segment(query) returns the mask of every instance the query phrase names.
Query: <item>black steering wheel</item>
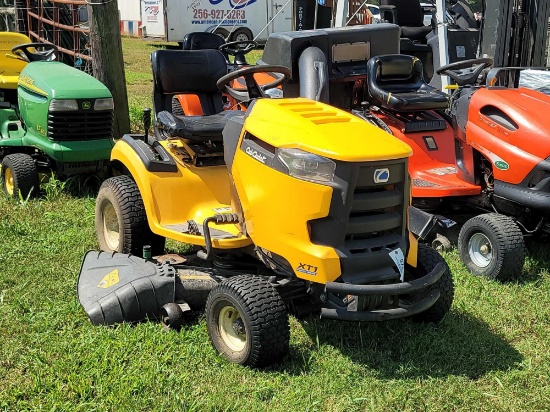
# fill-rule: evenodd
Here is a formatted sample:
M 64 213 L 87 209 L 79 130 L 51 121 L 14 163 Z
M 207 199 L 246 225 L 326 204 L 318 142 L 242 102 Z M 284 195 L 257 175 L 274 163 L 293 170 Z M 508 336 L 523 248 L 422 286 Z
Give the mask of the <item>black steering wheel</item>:
M 218 50 L 231 56 L 244 55 L 248 54 L 251 51 L 258 47 L 258 42 L 250 40 L 248 41 L 237 41 L 229 42 L 219 46 Z
M 10 49 L 12 53 L 22 58 L 28 62 L 53 60 L 52 55 L 59 49 L 56 45 L 48 43 L 27 43 L 25 44 L 18 45 Z M 31 47 L 36 50 L 34 52 L 30 51 Z M 43 49 L 40 51 L 37 49 Z
M 453 63 L 441 67 L 435 71 L 439 75 L 446 75 L 456 82 L 457 86 L 463 86 L 475 84 L 477 81 L 479 76 L 484 69 L 493 65 L 493 60 L 489 58 L 480 58 L 476 59 L 471 59 Z
M 291 78 L 291 70 L 284 66 L 276 65 L 257 65 L 243 68 L 233 71 L 220 78 L 217 82 L 217 86 L 219 90 L 224 90 L 239 102 L 245 102 L 255 98 L 269 97 L 264 91 L 280 86 Z M 259 85 L 254 77 L 255 73 L 272 73 L 282 75 L 275 80 L 265 84 Z M 232 82 L 240 77 L 244 77 L 246 83 L 247 91 L 241 91 L 236 89 L 232 86 Z

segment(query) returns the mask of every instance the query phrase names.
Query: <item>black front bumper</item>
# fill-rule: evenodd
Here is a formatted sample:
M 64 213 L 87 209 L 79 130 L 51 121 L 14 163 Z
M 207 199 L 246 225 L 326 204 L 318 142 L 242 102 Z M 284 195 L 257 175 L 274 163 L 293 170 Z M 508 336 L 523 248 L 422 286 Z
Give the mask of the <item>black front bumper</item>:
M 403 283 L 384 285 L 358 285 L 335 282 L 330 282 L 325 285 L 325 292 L 335 294 L 357 296 L 397 296 L 417 293 L 427 289 L 438 281 L 446 270 L 444 263 L 438 263 L 432 271 L 426 275 L 418 279 Z M 412 316 L 423 312 L 431 307 L 440 298 L 440 291 L 433 289 L 421 300 L 409 305 L 404 305 L 400 304 L 399 307 L 389 309 L 361 310 L 352 310 L 337 308 L 325 307 L 321 309 L 321 318 L 351 321 L 383 321 L 402 318 Z

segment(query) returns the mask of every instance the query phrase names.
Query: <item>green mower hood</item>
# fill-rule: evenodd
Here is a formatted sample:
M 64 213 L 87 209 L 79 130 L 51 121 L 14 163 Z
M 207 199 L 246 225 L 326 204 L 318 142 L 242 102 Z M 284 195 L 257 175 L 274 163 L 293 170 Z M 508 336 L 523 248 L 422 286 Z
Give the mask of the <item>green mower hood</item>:
M 111 94 L 107 87 L 93 77 L 79 70 L 59 62 L 35 62 L 28 64 L 20 74 L 18 85 L 22 88 L 29 92 L 49 99 L 64 99 L 109 98 Z

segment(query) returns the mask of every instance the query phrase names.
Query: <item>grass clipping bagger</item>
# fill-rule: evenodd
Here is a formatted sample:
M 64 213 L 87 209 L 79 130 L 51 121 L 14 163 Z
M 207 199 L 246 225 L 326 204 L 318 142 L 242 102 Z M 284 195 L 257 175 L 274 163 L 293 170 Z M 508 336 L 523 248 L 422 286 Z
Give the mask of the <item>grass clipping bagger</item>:
M 281 66 L 250 67 L 227 74 L 223 57 L 217 50 L 179 51 L 160 50 L 152 54 L 157 127 L 165 132 L 166 140 L 158 141 L 147 135 L 150 120 L 145 116 L 146 135 L 125 135 L 114 147 L 111 158 L 114 167 L 126 173 L 104 181 L 96 200 L 96 230 L 102 252 L 87 252 L 78 281 L 79 300 L 93 323 L 98 325 L 158 318 L 169 328 L 180 329 L 187 315 L 205 308 L 208 333 L 215 348 L 229 361 L 250 366 L 264 366 L 279 361 L 288 351 L 290 329 L 288 315 L 319 314 L 322 318 L 352 321 L 379 321 L 409 317 L 416 321 L 439 322 L 450 309 L 455 289 L 447 264 L 437 252 L 419 243 L 407 226 L 410 197 L 410 182 L 407 167 L 410 147 L 355 116 L 328 105 L 303 98 L 269 99 L 255 82 L 254 72 L 278 73 L 287 81 L 290 70 Z M 227 111 L 205 116 L 174 116 L 162 107 L 170 108 L 173 95 L 194 91 L 209 99 L 221 99 L 221 91 L 239 75 L 244 75 L 252 101 L 247 111 Z M 162 255 L 166 238 L 193 245 L 189 254 L 150 259 L 151 255 Z M 162 69 L 173 67 L 179 76 Z

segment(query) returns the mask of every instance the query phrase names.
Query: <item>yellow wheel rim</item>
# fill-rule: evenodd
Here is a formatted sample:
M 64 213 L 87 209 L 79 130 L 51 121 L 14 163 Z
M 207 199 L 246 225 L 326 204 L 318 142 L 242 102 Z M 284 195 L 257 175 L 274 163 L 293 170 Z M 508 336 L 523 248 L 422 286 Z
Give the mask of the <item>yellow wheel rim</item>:
M 104 238 L 106 243 L 110 250 L 117 251 L 119 246 L 120 240 L 120 230 L 118 221 L 118 217 L 115 209 L 111 203 L 106 203 L 103 208 L 102 212 L 103 222 L 103 228 Z
M 7 193 L 11 196 L 14 194 L 14 182 L 13 175 L 10 168 L 6 168 L 4 176 L 4 182 Z
M 242 351 L 246 345 L 246 333 L 244 323 L 238 311 L 232 306 L 229 305 L 222 308 L 219 314 L 219 326 L 220 336 L 224 343 L 232 350 L 236 352 Z

